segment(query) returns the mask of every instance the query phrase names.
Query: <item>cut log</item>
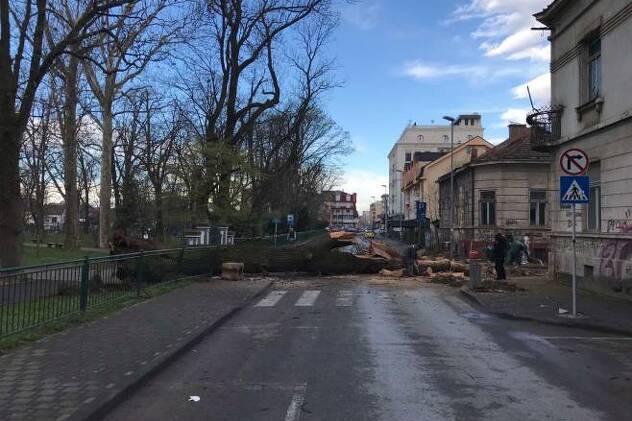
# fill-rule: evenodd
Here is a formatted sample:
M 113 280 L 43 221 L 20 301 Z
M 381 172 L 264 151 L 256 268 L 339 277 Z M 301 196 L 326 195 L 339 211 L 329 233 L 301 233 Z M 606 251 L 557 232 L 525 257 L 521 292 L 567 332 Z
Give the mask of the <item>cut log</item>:
M 222 271 L 221 278 L 225 280 L 238 281 L 242 279 L 244 270 L 244 264 L 242 263 L 230 262 L 226 262 L 222 264 Z

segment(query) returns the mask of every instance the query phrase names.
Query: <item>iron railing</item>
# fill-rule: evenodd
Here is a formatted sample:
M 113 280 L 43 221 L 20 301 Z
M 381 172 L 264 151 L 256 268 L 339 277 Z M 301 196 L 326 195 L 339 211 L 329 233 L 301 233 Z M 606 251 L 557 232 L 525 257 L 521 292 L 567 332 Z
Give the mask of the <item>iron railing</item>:
M 561 117 L 563 106 L 549 106 L 540 109 L 536 109 L 527 116 L 527 122 L 531 127 L 531 145 L 534 150 L 538 150 L 545 151 L 554 146 L 554 142 L 561 138 Z
M 152 251 L 110 256 L 96 257 L 45 265 L 0 269 L 0 337 L 8 336 L 55 320 L 65 316 L 86 311 L 89 308 L 100 306 L 115 301 L 140 295 L 146 286 L 174 281 L 187 277 L 204 275 L 212 272 L 211 247 L 195 247 Z
M 218 250 L 218 246 L 196 246 L 89 258 L 44 265 L 0 269 L 0 338 L 15 334 L 73 314 L 84 312 L 90 308 L 141 295 L 146 287 L 162 283 L 172 282 L 189 277 L 207 275 L 219 270 L 217 256 L 214 252 Z M 295 237 L 280 233 L 276 238 L 276 245 L 281 246 L 289 243 L 305 241 L 326 231 L 318 230 L 295 233 Z M 265 237 L 235 239 L 236 245 L 245 243 L 270 247 L 275 243 L 274 235 Z

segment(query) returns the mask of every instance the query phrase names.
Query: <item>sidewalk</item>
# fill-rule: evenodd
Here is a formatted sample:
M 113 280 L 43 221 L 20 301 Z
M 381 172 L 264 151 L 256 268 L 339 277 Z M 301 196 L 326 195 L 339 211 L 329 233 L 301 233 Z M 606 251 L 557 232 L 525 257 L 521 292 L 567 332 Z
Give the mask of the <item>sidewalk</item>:
M 577 327 L 612 333 L 632 335 L 632 300 L 622 297 L 577 289 L 577 311 L 582 316 L 574 319 L 560 315 L 559 309 L 567 310 L 569 315 L 572 311 L 572 289 L 568 286 L 550 281 L 545 277 L 529 277 L 508 279 L 527 291 L 497 293 L 493 292 L 475 292 L 466 286 L 461 289 L 462 293 L 489 311 L 503 317 L 526 320 L 532 320 L 545 323 Z
M 255 281 L 225 282 L 217 280 L 195 283 L 122 310 L 108 317 L 48 337 L 0 357 L 0 420 L 53 420 L 97 418 L 149 376 L 170 362 L 219 324 L 266 290 L 272 280 L 263 279 Z

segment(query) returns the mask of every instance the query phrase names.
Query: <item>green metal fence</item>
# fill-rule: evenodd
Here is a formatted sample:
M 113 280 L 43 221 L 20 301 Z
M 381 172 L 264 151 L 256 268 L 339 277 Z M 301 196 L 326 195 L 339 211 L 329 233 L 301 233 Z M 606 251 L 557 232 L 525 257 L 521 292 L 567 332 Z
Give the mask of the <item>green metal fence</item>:
M 4 269 L 0 269 L 0 337 L 8 336 L 43 324 L 65 316 L 115 301 L 141 295 L 144 288 L 151 285 L 173 281 L 188 277 L 208 274 L 213 272 L 211 254 L 213 247 L 195 247 L 142 252 L 120 255 L 89 258 L 46 265 Z

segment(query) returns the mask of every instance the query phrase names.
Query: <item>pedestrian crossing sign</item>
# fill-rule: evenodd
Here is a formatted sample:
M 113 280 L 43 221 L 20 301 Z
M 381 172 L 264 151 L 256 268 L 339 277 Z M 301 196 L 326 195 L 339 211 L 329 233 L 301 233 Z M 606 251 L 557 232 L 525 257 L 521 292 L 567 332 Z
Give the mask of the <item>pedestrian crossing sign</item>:
M 585 204 L 589 203 L 589 177 L 585 176 L 560 176 L 560 194 L 561 204 Z

